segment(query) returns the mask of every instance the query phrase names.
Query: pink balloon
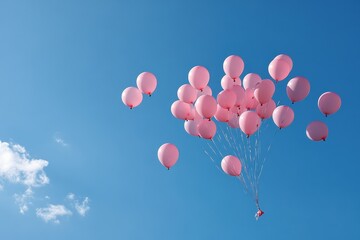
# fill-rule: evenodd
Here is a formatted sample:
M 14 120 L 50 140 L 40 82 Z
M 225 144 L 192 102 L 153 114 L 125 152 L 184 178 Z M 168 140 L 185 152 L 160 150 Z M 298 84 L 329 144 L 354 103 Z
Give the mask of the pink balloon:
M 188 79 L 190 83 L 194 88 L 199 90 L 203 90 L 208 83 L 210 78 L 210 76 L 209 72 L 205 67 L 201 66 L 195 66 L 190 70 L 188 75 Z
M 328 135 L 328 128 L 326 124 L 320 121 L 314 121 L 309 124 L 306 129 L 306 134 L 309 139 L 315 141 L 321 141 L 321 140 L 325 141 Z
M 241 168 L 242 168 L 240 160 L 236 157 L 231 155 L 228 155 L 223 158 L 221 162 L 221 166 L 224 172 L 231 176 L 240 176 L 241 172 Z
M 246 109 L 247 108 L 249 110 L 255 109 L 259 103 L 258 102 L 254 95 L 254 90 L 250 88 L 249 88 L 245 90 L 245 99 L 244 104 Z
M 280 59 L 286 62 L 287 62 L 290 67 L 290 72 L 293 66 L 293 62 L 291 58 L 287 55 L 283 54 L 281 54 L 277 56 L 273 59 Z
M 216 125 L 213 121 L 206 119 L 204 119 L 200 121 L 198 125 L 198 131 L 200 136 L 205 139 L 212 139 L 216 132 Z
M 217 103 L 213 96 L 207 95 L 203 95 L 198 98 L 195 104 L 196 111 L 204 118 L 210 119 L 216 113 L 217 107 Z
M 134 87 L 127 87 L 122 93 L 122 99 L 123 103 L 131 109 L 137 106 L 141 103 L 143 98 L 142 94 L 140 90 Z
M 142 73 L 138 75 L 136 82 L 138 87 L 142 92 L 142 93 L 147 94 L 150 96 L 155 91 L 157 84 L 157 80 L 154 74 L 150 72 L 142 72 Z
M 183 102 L 179 100 L 178 100 L 174 102 L 171 107 L 171 111 L 174 117 L 184 120 L 188 120 L 192 118 L 191 113 L 191 108 L 190 104 Z
M 178 89 L 177 93 L 179 100 L 184 101 L 182 102 L 190 103 L 190 104 L 194 103 L 197 97 L 197 90 L 194 88 L 189 84 L 184 84 Z
M 230 119 L 232 115 L 230 111 L 227 109 L 222 108 L 220 105 L 217 105 L 217 110 L 214 116 L 217 121 L 222 122 L 228 122 Z
M 261 120 L 257 113 L 252 111 L 246 111 L 241 114 L 239 120 L 239 124 L 240 128 L 247 136 L 248 137 L 253 134 L 259 129 L 261 124 Z
M 228 125 L 232 128 L 237 128 L 241 127 L 239 125 L 239 115 L 235 114 L 234 113 L 228 123 Z
M 338 111 L 341 105 L 341 98 L 336 93 L 332 92 L 325 92 L 319 97 L 318 102 L 318 106 L 321 112 L 327 116 L 334 113 Z
M 187 121 L 184 121 L 184 127 L 187 133 L 193 136 L 199 136 L 198 128 L 198 124 L 199 124 L 201 120 L 191 120 Z
M 244 67 L 244 63 L 241 57 L 235 55 L 231 55 L 224 60 L 223 67 L 225 74 L 229 76 L 233 79 L 234 79 L 240 76 L 243 71 Z
M 207 86 L 202 90 L 197 90 L 197 98 L 198 98 L 203 95 L 208 95 L 212 96 L 212 91 L 210 87 L 208 86 Z
M 289 98 L 292 102 L 293 103 L 300 101 L 306 98 L 308 95 L 310 91 L 310 86 L 309 82 L 306 78 L 302 77 L 295 77 L 290 80 L 287 85 L 286 91 Z
M 261 105 L 266 103 L 271 100 L 272 97 L 275 92 L 275 86 L 273 82 L 270 80 L 266 79 L 262 81 L 261 82 L 258 86 L 254 91 L 254 96 L 260 104 Z
M 179 156 L 179 152 L 176 146 L 170 143 L 164 143 L 158 150 L 158 158 L 162 165 L 166 167 L 169 170 L 177 161 Z
M 288 126 L 293 122 L 294 118 L 294 113 L 293 111 L 290 107 L 282 105 L 283 106 L 278 106 L 273 112 L 272 117 L 274 122 L 280 129 Z
M 247 109 L 243 107 L 239 107 L 235 106 L 231 108 L 230 111 L 235 114 L 237 114 L 237 116 L 240 116 L 243 112 L 247 111 Z
M 225 90 L 229 89 L 230 90 L 232 89 L 234 85 L 240 85 L 241 87 L 241 82 L 240 78 L 237 78 L 233 79 L 227 75 L 224 75 L 222 79 L 221 80 L 221 87 Z
M 233 86 L 232 90 L 236 95 L 236 100 L 234 105 L 238 107 L 243 106 L 245 101 L 245 90 L 239 85 L 235 85 L 237 86 Z
M 266 119 L 271 117 L 273 112 L 276 107 L 276 103 L 271 99 L 270 101 L 262 105 L 258 105 L 256 108 L 256 111 L 258 115 L 261 119 Z
M 270 75 L 276 82 L 284 80 L 289 74 L 291 70 L 290 65 L 285 61 L 281 59 L 275 59 L 270 62 L 268 69 Z
M 229 110 L 232 106 L 233 107 L 237 99 L 237 95 L 231 90 L 222 90 L 217 96 L 217 101 L 220 106 L 224 108 Z
M 243 86 L 245 90 L 249 88 L 254 89 L 259 85 L 262 80 L 261 78 L 258 74 L 252 73 L 250 73 L 246 75 L 243 80 Z

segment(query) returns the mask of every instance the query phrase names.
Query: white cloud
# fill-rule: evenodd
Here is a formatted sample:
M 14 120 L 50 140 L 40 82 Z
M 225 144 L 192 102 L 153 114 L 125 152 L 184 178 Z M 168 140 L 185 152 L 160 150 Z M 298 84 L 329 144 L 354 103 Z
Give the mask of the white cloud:
M 32 204 L 31 200 L 33 197 L 34 193 L 31 188 L 28 188 L 24 193 L 19 195 L 20 194 L 14 194 L 15 200 L 15 201 L 19 206 L 19 210 L 21 214 L 25 214 L 25 212 L 27 212 L 29 208 L 28 206 Z
M 67 147 L 68 145 L 65 141 L 65 140 L 60 137 L 54 137 L 55 142 L 59 144 L 64 147 Z
M 36 209 L 36 215 L 41 218 L 46 222 L 53 222 L 58 224 L 60 222 L 58 218 L 60 217 L 67 216 L 71 216 L 72 214 L 73 213 L 69 210 L 63 205 L 55 205 L 49 204 L 48 207 L 44 208 L 40 208 Z
M 88 211 L 90 210 L 89 203 L 89 199 L 90 198 L 86 197 L 85 198 L 80 204 L 77 200 L 75 203 L 75 208 L 79 215 L 84 216 L 85 216 Z
M 90 210 L 89 201 L 90 201 L 88 197 L 86 197 L 81 201 L 78 200 L 80 199 L 77 199 L 74 193 L 69 193 L 66 197 L 67 199 L 71 201 L 73 206 L 79 215 L 84 216 L 85 216 L 88 211 Z
M 8 181 L 11 183 L 22 184 L 28 187 L 32 187 L 41 186 L 49 183 L 49 179 L 45 173 L 44 168 L 48 165 L 48 161 L 40 159 L 31 159 L 30 155 L 26 152 L 25 148 L 19 145 L 0 141 L 0 178 Z

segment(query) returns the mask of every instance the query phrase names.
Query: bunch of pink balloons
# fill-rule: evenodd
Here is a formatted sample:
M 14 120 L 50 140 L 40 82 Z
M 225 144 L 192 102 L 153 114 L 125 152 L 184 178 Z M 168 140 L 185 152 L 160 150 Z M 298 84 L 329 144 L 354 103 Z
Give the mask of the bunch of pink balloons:
M 141 72 L 143 73 L 139 74 L 136 81 L 137 87 L 129 87 L 125 89 L 122 93 L 122 99 L 123 103 L 131 109 L 138 106 L 142 101 L 143 97 L 142 94 L 146 94 L 150 96 L 155 91 L 157 84 L 157 80 L 154 74 L 149 72 Z

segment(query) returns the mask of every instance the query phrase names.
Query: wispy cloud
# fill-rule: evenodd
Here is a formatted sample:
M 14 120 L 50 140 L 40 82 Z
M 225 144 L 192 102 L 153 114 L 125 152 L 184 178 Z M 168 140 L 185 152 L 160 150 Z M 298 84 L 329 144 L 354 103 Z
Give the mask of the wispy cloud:
M 36 215 L 44 220 L 45 222 L 49 222 L 60 223 L 59 217 L 67 216 L 71 216 L 72 214 L 72 212 L 63 205 L 57 205 L 49 204 L 48 207 L 44 208 L 40 208 L 36 209 Z
M 89 201 L 90 201 L 88 197 L 85 197 L 82 201 L 77 198 L 76 197 L 74 193 L 69 193 L 66 198 L 71 201 L 75 209 L 80 216 L 85 216 L 88 211 L 90 210 Z
M 69 146 L 67 145 L 69 144 L 65 142 L 65 140 L 58 136 L 55 136 L 54 139 L 55 142 L 65 147 Z
M 31 188 L 29 188 L 22 194 L 14 194 L 15 202 L 19 206 L 19 210 L 21 214 L 25 214 L 28 210 L 30 205 L 32 204 L 31 200 L 33 197 L 34 193 Z

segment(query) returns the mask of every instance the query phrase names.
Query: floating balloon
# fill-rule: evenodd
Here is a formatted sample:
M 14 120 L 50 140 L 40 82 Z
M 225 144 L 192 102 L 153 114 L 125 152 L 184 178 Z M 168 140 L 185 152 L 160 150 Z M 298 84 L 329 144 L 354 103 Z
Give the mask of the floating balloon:
M 212 96 L 212 91 L 210 87 L 208 86 L 207 86 L 202 90 L 197 90 L 197 98 L 198 98 L 203 95 L 208 95 Z
M 209 81 L 210 77 L 209 71 L 204 67 L 202 66 L 195 66 L 190 70 L 188 75 L 188 79 L 190 83 L 195 89 L 202 90 L 206 87 Z
M 237 99 L 237 95 L 231 90 L 222 90 L 217 96 L 217 101 L 220 106 L 224 108 L 229 110 L 232 106 L 233 107 Z
M 280 129 L 288 126 L 293 122 L 294 118 L 294 113 L 293 111 L 290 107 L 282 105 L 283 106 L 278 106 L 273 112 L 272 117 L 274 122 Z
M 177 93 L 179 100 L 180 100 L 187 103 L 193 104 L 197 98 L 197 90 L 194 88 L 189 84 L 184 84 L 178 89 Z
M 275 91 L 275 86 L 273 82 L 270 80 L 266 79 L 262 81 L 261 82 L 254 91 L 254 96 L 260 104 L 261 105 L 266 103 L 271 100 L 272 97 Z
M 204 119 L 200 121 L 198 125 L 198 132 L 201 137 L 205 139 L 212 139 L 216 132 L 216 125 L 213 121 L 206 119 Z
M 228 122 L 228 125 L 232 128 L 237 128 L 241 127 L 239 125 L 239 115 L 235 113 L 234 113 Z
M 325 92 L 319 97 L 318 102 L 318 106 L 321 112 L 327 116 L 334 113 L 338 111 L 341 105 L 341 98 L 336 93 L 330 92 Z
M 249 88 L 245 90 L 245 99 L 244 104 L 246 109 L 247 108 L 248 110 L 252 110 L 256 108 L 259 103 L 258 102 L 254 95 L 254 90 L 250 88 Z
M 306 78 L 302 77 L 295 77 L 290 80 L 287 85 L 286 91 L 289 98 L 292 102 L 293 103 L 300 101 L 306 98 L 308 95 L 310 91 L 310 86 L 309 82 Z
M 321 140 L 325 141 L 328 135 L 328 128 L 326 124 L 320 121 L 314 121 L 309 124 L 306 129 L 306 134 L 309 139 L 315 141 L 321 141 Z
M 234 79 L 240 76 L 243 71 L 244 67 L 244 63 L 241 57 L 235 55 L 231 55 L 224 60 L 223 67 L 225 74 L 229 76 L 233 79 Z
M 252 73 L 250 73 L 246 75 L 243 80 L 243 86 L 245 90 L 249 88 L 254 89 L 259 85 L 262 80 L 261 78 L 258 74 Z
M 170 143 L 164 143 L 158 150 L 158 158 L 162 165 L 166 167 L 169 170 L 177 161 L 179 156 L 179 152 L 176 146 Z
M 225 90 L 229 90 L 227 89 L 231 90 L 232 89 L 234 85 L 241 85 L 241 81 L 240 78 L 237 78 L 233 79 L 227 75 L 224 75 L 222 79 L 221 80 L 221 87 Z
M 227 109 L 222 108 L 220 105 L 217 105 L 217 110 L 214 116 L 217 121 L 222 122 L 228 122 L 230 119 L 232 115 L 230 111 Z
M 228 155 L 223 158 L 221 162 L 221 166 L 224 172 L 231 176 L 240 176 L 241 172 L 241 168 L 242 168 L 240 160 L 236 157 L 231 155 Z
M 122 93 L 122 99 L 123 103 L 131 109 L 137 106 L 141 103 L 143 98 L 142 94 L 140 90 L 134 87 L 127 87 Z
M 216 113 L 217 107 L 217 103 L 213 96 L 208 95 L 204 95 L 199 97 L 195 104 L 196 111 L 204 118 L 210 119 Z
M 192 118 L 191 113 L 191 108 L 190 104 L 183 102 L 179 100 L 178 100 L 174 102 L 171 107 L 171 111 L 174 117 L 184 120 L 188 120 Z
M 198 128 L 198 124 L 199 124 L 201 120 L 191 120 L 187 121 L 184 121 L 184 127 L 187 133 L 193 136 L 199 136 Z
M 266 119 L 271 117 L 273 112 L 276 107 L 276 104 L 272 99 L 266 103 L 262 105 L 258 105 L 256 108 L 256 111 L 258 115 L 261 119 Z
M 245 111 L 240 115 L 239 122 L 240 129 L 247 135 L 247 137 L 251 136 L 254 133 L 259 129 L 261 124 L 261 120 L 259 116 L 258 116 L 256 112 L 249 111 Z
M 235 94 L 236 96 L 236 100 L 234 105 L 238 107 L 243 106 L 245 101 L 245 91 L 241 86 L 237 85 L 235 86 L 233 86 L 232 90 Z
M 155 91 L 157 84 L 157 80 L 154 74 L 149 72 L 144 72 L 139 75 L 138 76 L 136 82 L 138 87 L 144 94 L 148 94 L 150 96 Z
M 281 54 L 277 56 L 273 59 L 280 59 L 286 62 L 287 62 L 290 67 L 290 72 L 293 66 L 293 63 L 291 58 L 287 55 L 283 54 Z
M 276 82 L 284 80 L 289 74 L 291 70 L 290 65 L 285 61 L 281 59 L 275 59 L 270 62 L 268 69 L 270 75 Z

